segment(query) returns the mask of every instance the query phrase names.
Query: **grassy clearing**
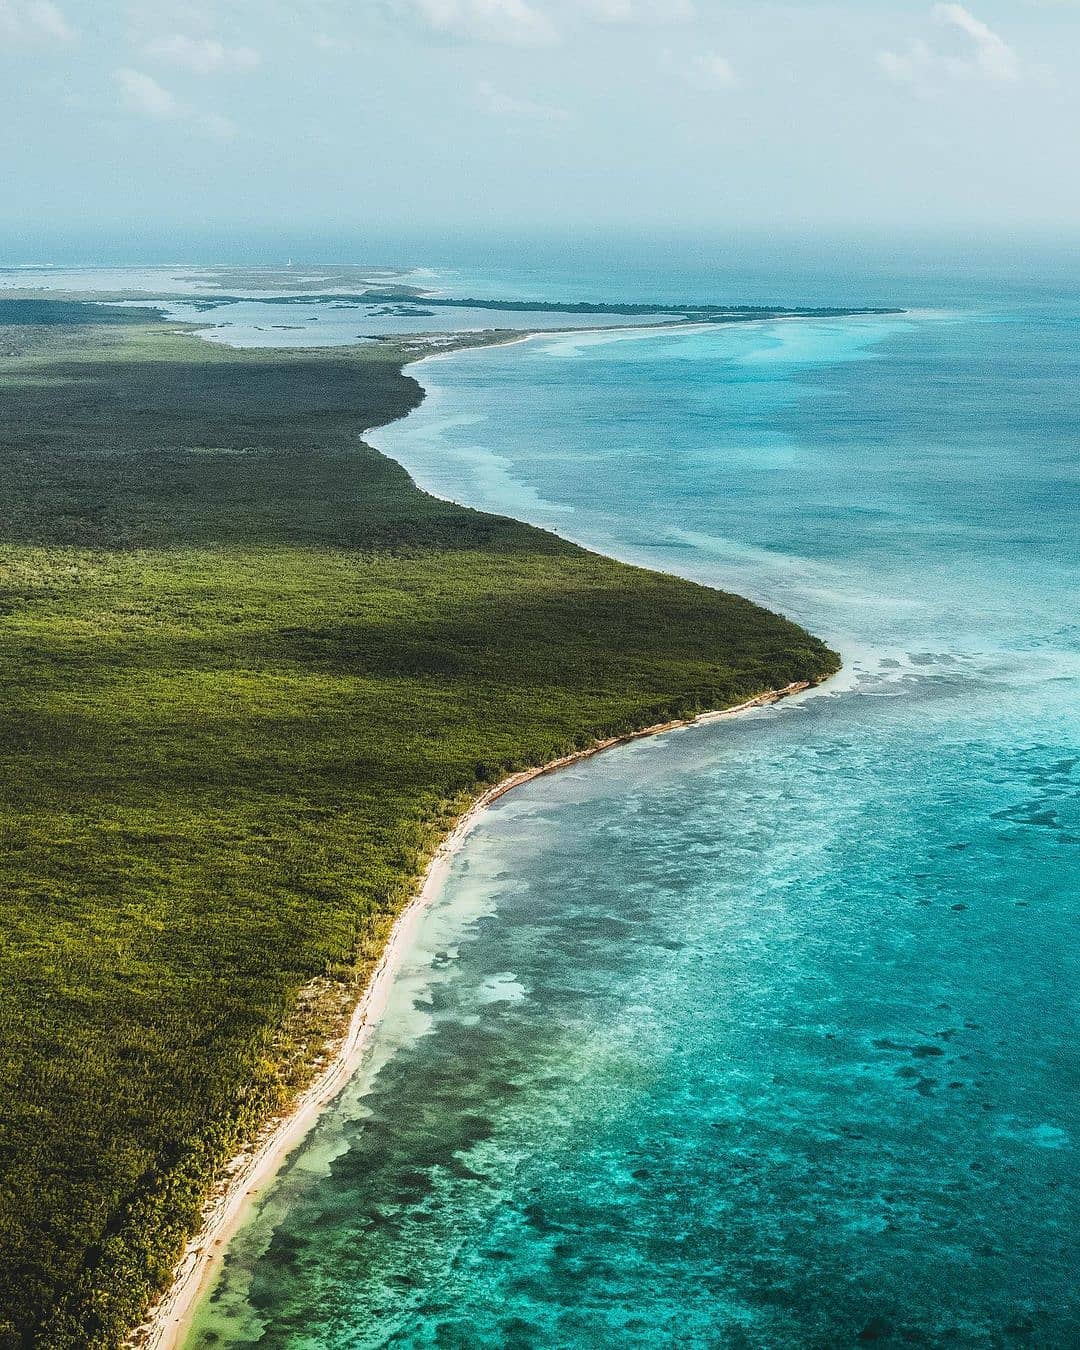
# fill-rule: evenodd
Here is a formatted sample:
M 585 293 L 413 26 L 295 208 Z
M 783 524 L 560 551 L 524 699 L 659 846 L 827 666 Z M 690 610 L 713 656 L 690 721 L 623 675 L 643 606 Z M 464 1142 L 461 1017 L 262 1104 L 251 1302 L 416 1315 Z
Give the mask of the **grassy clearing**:
M 0 1347 L 114 1347 L 168 1275 L 215 1170 L 266 1113 L 286 1100 L 368 973 L 431 848 L 481 784 L 603 737 L 833 671 L 838 659 L 803 630 L 740 599 L 606 560 L 535 529 L 433 500 L 358 438 L 359 430 L 405 414 L 422 396 L 391 347 L 305 352 L 238 352 L 202 343 L 142 312 L 5 301 L 0 306 L 0 888 Z

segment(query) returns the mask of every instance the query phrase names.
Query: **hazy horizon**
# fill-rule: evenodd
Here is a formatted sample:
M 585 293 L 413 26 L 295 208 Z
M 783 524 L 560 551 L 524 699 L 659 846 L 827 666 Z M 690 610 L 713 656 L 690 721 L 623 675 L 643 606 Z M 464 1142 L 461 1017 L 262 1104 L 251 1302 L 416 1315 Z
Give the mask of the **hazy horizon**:
M 496 283 L 505 276 L 508 296 L 530 273 L 549 287 L 563 277 L 574 285 L 565 298 L 590 299 L 580 288 L 594 272 L 605 280 L 595 299 L 611 299 L 611 277 L 621 271 L 626 295 L 648 300 L 650 283 L 679 276 L 729 278 L 734 286 L 785 278 L 833 283 L 844 274 L 855 288 L 865 281 L 950 282 L 964 277 L 1034 288 L 1080 277 L 1076 235 L 1066 232 L 1020 233 L 955 231 L 855 233 L 808 228 L 793 233 L 764 225 L 732 235 L 690 230 L 659 232 L 587 228 L 526 234 L 508 230 L 425 233 L 403 230 L 380 235 L 360 229 L 348 235 L 317 227 L 294 234 L 264 230 L 221 230 L 210 233 L 164 229 L 149 233 L 95 232 L 81 235 L 0 233 L 0 270 L 9 272 L 8 285 L 18 284 L 12 272 L 36 269 L 121 268 L 280 267 L 352 266 L 430 269 Z M 899 294 L 879 297 L 883 303 L 900 302 Z M 682 299 L 706 298 L 688 290 Z M 778 292 L 776 303 L 793 299 Z
M 872 7 L 851 3 L 708 3 L 683 0 L 379 0 L 360 7 L 324 0 L 289 6 L 239 1 L 129 5 L 112 0 L 0 0 L 1 142 L 13 192 L 0 215 L 0 257 L 9 262 L 85 258 L 104 249 L 141 260 L 173 254 L 227 254 L 234 238 L 261 233 L 289 248 L 362 251 L 363 239 L 416 241 L 472 233 L 754 234 L 760 232 L 1009 236 L 1080 230 L 1080 188 L 1070 130 L 1080 122 L 1080 91 L 1071 77 L 1080 56 L 1080 6 L 1070 0 L 974 0 L 968 5 L 886 0 Z

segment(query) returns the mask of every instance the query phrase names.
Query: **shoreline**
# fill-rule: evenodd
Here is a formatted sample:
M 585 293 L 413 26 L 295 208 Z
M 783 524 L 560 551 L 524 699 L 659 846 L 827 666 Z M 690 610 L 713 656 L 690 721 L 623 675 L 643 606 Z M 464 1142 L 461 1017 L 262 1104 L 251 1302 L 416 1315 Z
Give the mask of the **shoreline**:
M 597 742 L 583 750 L 509 776 L 477 795 L 440 842 L 418 880 L 413 896 L 396 917 L 374 971 L 355 1002 L 343 1035 L 326 1042 L 319 1057 L 329 1060 L 284 1114 L 271 1118 L 253 1140 L 226 1164 L 222 1177 L 203 1203 L 200 1227 L 188 1241 L 170 1284 L 127 1337 L 124 1350 L 181 1350 L 200 1303 L 216 1275 L 229 1242 L 243 1222 L 253 1201 L 271 1184 L 291 1152 L 302 1143 L 322 1113 L 349 1083 L 388 1003 L 390 991 L 398 966 L 419 921 L 439 892 L 451 862 L 487 808 L 513 789 L 613 748 L 647 738 L 708 723 L 771 705 L 823 683 L 806 681 L 767 691 L 732 707 L 708 711 L 687 719 L 675 719 Z M 666 323 L 630 323 L 619 326 L 459 334 L 460 342 L 401 353 L 401 370 L 454 356 L 462 350 L 482 350 L 577 334 L 624 334 L 631 338 L 713 326 L 690 318 Z M 191 335 L 199 341 L 213 343 L 205 333 L 192 328 Z M 363 438 L 377 428 L 369 426 L 360 433 Z M 750 323 L 775 321 L 764 316 Z M 421 403 L 428 391 L 421 385 Z
M 526 330 L 463 330 L 459 335 L 468 340 L 459 345 L 434 346 L 430 351 L 419 351 L 407 358 L 406 365 L 417 365 L 454 357 L 464 351 L 506 347 L 549 338 L 583 336 L 612 336 L 624 340 L 666 334 L 676 335 L 733 326 L 753 327 L 782 322 L 813 322 L 816 315 L 778 312 L 739 320 L 681 318 L 648 322 Z M 832 317 L 847 322 L 888 318 L 924 319 L 949 312 L 929 310 L 896 309 L 885 311 L 857 311 Z M 390 343 L 405 335 L 389 334 L 377 340 Z M 505 331 L 506 337 L 490 336 Z M 194 336 L 203 337 L 197 330 Z
M 494 803 L 518 787 L 622 745 L 671 732 L 707 724 L 779 702 L 816 686 L 808 680 L 762 693 L 729 708 L 709 711 L 688 719 L 676 719 L 601 740 L 587 748 L 509 776 L 477 795 L 433 852 L 412 897 L 394 921 L 382 955 L 353 1010 L 344 1036 L 325 1047 L 330 1059 L 314 1081 L 300 1093 L 286 1113 L 270 1121 L 253 1143 L 230 1162 L 223 1178 L 204 1206 L 202 1225 L 188 1243 L 169 1287 L 125 1343 L 140 1350 L 181 1350 L 199 1303 L 216 1275 L 228 1241 L 241 1226 L 253 1201 L 274 1179 L 290 1153 L 301 1144 L 322 1114 L 349 1082 L 388 1005 L 390 992 L 402 958 L 425 912 L 439 894 L 452 860 L 486 811 Z

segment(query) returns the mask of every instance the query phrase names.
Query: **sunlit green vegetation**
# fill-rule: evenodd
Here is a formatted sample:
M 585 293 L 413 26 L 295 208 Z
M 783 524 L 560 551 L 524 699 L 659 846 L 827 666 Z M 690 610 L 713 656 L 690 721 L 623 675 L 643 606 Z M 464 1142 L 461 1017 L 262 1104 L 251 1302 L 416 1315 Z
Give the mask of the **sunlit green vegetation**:
M 239 352 L 205 344 L 143 312 L 0 303 L 0 757 L 0 1347 L 113 1347 L 167 1277 L 215 1170 L 268 1111 L 286 1100 L 365 977 L 431 849 L 480 785 L 595 739 L 832 671 L 837 658 L 799 627 L 732 596 L 602 559 L 535 529 L 433 500 L 358 438 L 361 429 L 404 414 L 421 396 L 394 348 Z

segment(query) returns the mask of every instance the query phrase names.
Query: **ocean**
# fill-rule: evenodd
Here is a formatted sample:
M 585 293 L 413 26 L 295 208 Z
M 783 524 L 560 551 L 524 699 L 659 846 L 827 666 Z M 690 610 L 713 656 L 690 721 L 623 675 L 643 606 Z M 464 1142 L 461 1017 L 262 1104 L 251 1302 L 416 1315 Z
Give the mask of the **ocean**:
M 301 1350 L 371 1347 L 832 1347 L 858 1344 L 1070 1347 L 1080 1343 L 1076 916 L 1080 851 L 1080 401 L 1080 272 L 1039 276 L 889 265 L 856 276 L 824 255 L 751 269 L 673 262 L 463 270 L 442 280 L 448 294 L 553 299 L 904 305 L 905 315 L 540 336 L 512 346 L 443 356 L 412 369 L 429 393 L 419 410 L 369 438 L 434 493 L 540 524 L 595 549 L 749 595 L 798 619 L 843 651 L 845 671 L 826 687 L 776 708 L 626 746 L 517 791 L 494 807 L 467 841 L 409 953 L 363 1067 L 264 1195 L 233 1242 L 186 1345 Z

